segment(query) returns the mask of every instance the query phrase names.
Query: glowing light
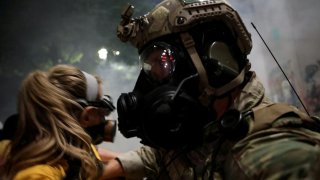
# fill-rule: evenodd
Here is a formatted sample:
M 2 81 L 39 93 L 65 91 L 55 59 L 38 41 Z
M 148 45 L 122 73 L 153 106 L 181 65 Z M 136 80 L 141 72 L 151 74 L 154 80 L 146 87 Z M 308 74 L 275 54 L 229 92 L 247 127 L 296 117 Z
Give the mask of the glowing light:
M 108 50 L 105 48 L 101 48 L 98 52 L 98 54 L 99 58 L 103 60 L 107 60 Z
M 120 55 L 120 51 L 114 50 L 113 53 L 115 56 L 119 56 Z

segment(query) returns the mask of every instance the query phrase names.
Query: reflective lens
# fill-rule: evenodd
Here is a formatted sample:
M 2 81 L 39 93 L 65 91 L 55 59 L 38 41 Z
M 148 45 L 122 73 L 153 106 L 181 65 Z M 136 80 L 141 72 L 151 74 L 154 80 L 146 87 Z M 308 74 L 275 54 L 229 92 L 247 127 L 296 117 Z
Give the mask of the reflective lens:
M 171 77 L 175 69 L 175 66 L 176 56 L 173 50 L 170 45 L 162 42 L 157 42 L 148 47 L 141 53 L 140 58 L 142 68 L 147 75 L 153 80 L 158 81 L 156 82 L 161 82 Z
M 227 67 L 235 73 L 239 72 L 239 68 L 237 62 L 232 55 L 230 50 L 226 43 L 218 41 L 214 41 L 209 48 L 209 52 L 208 52 L 210 60 L 211 59 L 218 60 L 223 65 Z

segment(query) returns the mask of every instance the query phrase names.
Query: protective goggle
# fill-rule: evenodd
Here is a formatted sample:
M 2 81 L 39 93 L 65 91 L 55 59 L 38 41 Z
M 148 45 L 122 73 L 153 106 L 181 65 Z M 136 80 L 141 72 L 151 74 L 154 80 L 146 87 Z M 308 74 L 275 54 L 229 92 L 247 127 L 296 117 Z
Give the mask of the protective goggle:
M 107 115 L 111 113 L 111 112 L 115 110 L 115 106 L 114 106 L 112 98 L 108 95 L 104 95 L 100 100 L 93 101 L 89 101 L 84 99 L 77 99 L 77 101 L 82 107 L 93 106 L 102 109 L 105 115 Z
M 162 42 L 156 42 L 145 48 L 140 55 L 140 59 L 141 67 L 147 76 L 152 80 L 156 82 L 162 82 L 170 78 L 173 74 L 175 70 L 176 61 L 177 59 L 177 55 L 172 46 L 166 43 Z

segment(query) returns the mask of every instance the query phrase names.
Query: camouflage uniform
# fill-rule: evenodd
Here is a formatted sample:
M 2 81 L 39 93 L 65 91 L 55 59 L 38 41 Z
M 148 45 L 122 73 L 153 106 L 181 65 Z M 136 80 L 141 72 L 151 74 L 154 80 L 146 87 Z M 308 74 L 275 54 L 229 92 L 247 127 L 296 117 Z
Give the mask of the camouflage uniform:
M 249 131 L 245 138 L 235 141 L 229 140 L 222 136 L 215 121 L 205 127 L 203 144 L 191 150 L 185 150 L 167 151 L 144 146 L 137 150 L 129 152 L 118 157 L 119 161 L 123 166 L 127 179 L 142 179 L 146 177 L 153 179 L 239 179 L 320 179 L 320 161 L 319 157 L 320 153 L 319 146 L 320 142 L 319 123 L 294 107 L 284 104 L 273 103 L 265 97 L 263 86 L 252 72 L 251 79 L 242 90 L 239 96 L 233 101 L 233 107 L 242 112 L 252 112 L 243 119 L 249 126 Z M 215 22 L 215 20 L 223 21 L 232 30 L 238 46 L 243 55 L 248 55 L 252 47 L 251 36 L 245 27 L 238 13 L 224 0 L 201 1 L 197 0 L 164 0 L 147 14 L 137 19 L 132 18 L 132 8 L 128 8 L 123 12 L 121 21 L 117 30 L 118 37 L 124 42 L 129 41 L 140 51 L 151 41 L 169 34 L 178 33 L 199 75 L 199 88 L 204 95 L 209 94 L 203 98 L 199 98 L 202 104 L 209 105 L 205 101 L 210 98 L 210 87 L 208 82 L 207 73 L 195 47 L 193 39 L 188 36 L 189 29 L 202 22 Z M 230 91 L 242 83 L 234 80 L 244 75 L 250 69 L 245 67 L 237 77 L 231 81 L 232 87 L 229 83 L 212 92 L 217 96 Z
M 250 125 L 250 130 L 248 135 L 239 141 L 219 140 L 219 135 L 217 125 L 213 123 L 206 127 L 204 143 L 200 147 L 187 151 L 183 150 L 171 151 L 166 151 L 152 148 L 147 146 L 143 146 L 138 150 L 129 152 L 118 157 L 118 159 L 124 168 L 127 179 L 142 179 L 146 177 L 153 179 L 238 179 L 320 179 L 320 150 L 319 146 L 320 142 L 320 133 L 312 130 L 320 124 L 314 120 L 289 105 L 277 104 L 272 103 L 265 97 L 263 85 L 257 79 L 253 73 L 252 80 L 243 88 L 241 94 L 234 101 L 234 106 L 241 111 L 253 110 L 254 112 L 247 120 Z

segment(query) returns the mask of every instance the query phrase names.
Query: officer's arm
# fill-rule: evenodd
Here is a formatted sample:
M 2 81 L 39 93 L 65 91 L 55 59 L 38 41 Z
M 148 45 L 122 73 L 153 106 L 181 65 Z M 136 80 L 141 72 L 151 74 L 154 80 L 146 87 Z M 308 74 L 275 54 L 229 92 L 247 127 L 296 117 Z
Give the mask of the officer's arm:
M 114 159 L 110 160 L 105 163 L 104 171 L 102 176 L 104 179 L 120 177 L 124 177 L 127 179 L 142 179 L 145 177 L 153 177 L 157 174 L 159 166 L 158 165 L 156 159 L 157 158 L 154 151 L 150 148 L 145 146 L 143 146 L 134 151 L 130 151 L 125 153 L 121 153 Z
M 104 168 L 103 173 L 101 179 L 114 179 L 124 177 L 124 171 L 122 167 L 122 166 L 118 160 L 114 159 L 113 159 L 111 160 L 110 160 L 104 164 Z
M 115 158 L 122 153 L 112 151 L 110 150 L 104 149 L 99 147 L 97 148 L 100 158 L 101 156 L 101 160 L 106 163 L 107 162 L 110 160 L 114 159 Z

